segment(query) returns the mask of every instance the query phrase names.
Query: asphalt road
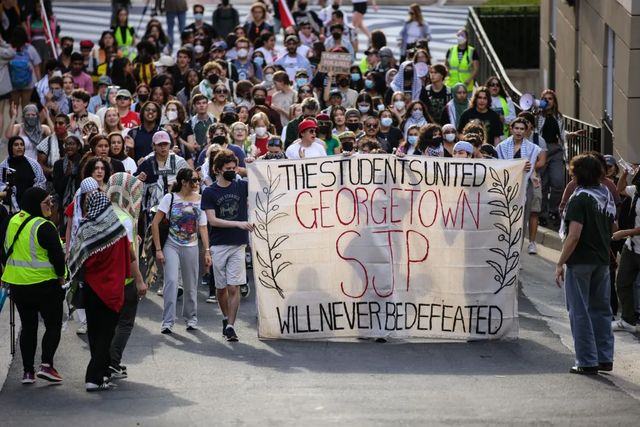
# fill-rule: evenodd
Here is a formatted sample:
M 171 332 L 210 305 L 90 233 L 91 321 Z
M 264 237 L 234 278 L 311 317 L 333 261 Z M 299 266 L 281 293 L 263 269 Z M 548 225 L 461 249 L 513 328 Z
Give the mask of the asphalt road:
M 180 326 L 172 336 L 160 335 L 161 298 L 153 294 L 140 305 L 138 321 L 123 361 L 129 368 L 129 379 L 120 381 L 118 390 L 95 394 L 85 393 L 83 385 L 84 371 L 89 358 L 87 342 L 74 334 L 76 323 L 69 324 L 56 357 L 56 366 L 65 378 L 64 384 L 53 386 L 39 381 L 32 387 L 18 383 L 22 373 L 19 355 L 14 362 L 0 396 L 1 426 L 37 425 L 56 426 L 116 426 L 305 425 L 565 425 L 637 425 L 640 409 L 639 402 L 613 382 L 614 376 L 583 377 L 567 373 L 573 361 L 571 352 L 548 326 L 549 315 L 542 315 L 524 295 L 520 294 L 520 339 L 506 342 L 380 344 L 366 341 L 336 342 L 259 341 L 256 336 L 256 319 L 253 295 L 243 301 L 237 330 L 241 342 L 228 344 L 221 336 L 221 318 L 217 306 L 204 304 L 205 292 L 203 287 L 199 301 L 200 332 L 188 333 Z M 540 272 L 544 260 L 529 261 L 522 277 L 526 280 L 531 277 L 530 268 Z M 536 303 L 541 304 L 540 294 L 535 296 Z

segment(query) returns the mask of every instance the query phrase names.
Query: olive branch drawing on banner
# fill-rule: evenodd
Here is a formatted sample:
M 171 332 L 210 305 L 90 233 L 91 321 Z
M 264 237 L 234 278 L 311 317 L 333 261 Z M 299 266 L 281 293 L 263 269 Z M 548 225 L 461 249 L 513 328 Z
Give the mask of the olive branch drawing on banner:
M 260 284 L 266 288 L 275 290 L 284 300 L 284 290 L 278 285 L 277 277 L 281 272 L 292 264 L 290 261 L 280 261 L 283 255 L 275 250 L 280 246 L 291 236 L 287 235 L 281 235 L 274 240 L 270 233 L 269 228 L 272 223 L 280 219 L 288 216 L 288 214 L 281 212 L 277 212 L 281 206 L 275 203 L 287 193 L 283 192 L 275 194 L 280 183 L 280 175 L 274 178 L 268 165 L 267 172 L 268 185 L 256 194 L 256 227 L 254 227 L 254 232 L 257 238 L 265 242 L 267 247 L 267 251 L 266 258 L 256 250 L 256 257 L 258 262 L 262 269 L 258 277 Z
M 499 230 L 498 241 L 502 243 L 502 246 L 488 249 L 499 256 L 499 261 L 491 260 L 486 261 L 496 272 L 494 279 L 500 286 L 493 294 L 497 294 L 505 288 L 512 286 L 517 282 L 517 268 L 520 257 L 519 247 L 522 236 L 522 228 L 518 224 L 523 214 L 524 207 L 514 203 L 520 188 L 520 183 L 510 185 L 510 173 L 504 169 L 502 180 L 496 170 L 490 167 L 490 172 L 493 182 L 488 192 L 499 196 L 487 203 L 496 209 L 490 210 L 490 215 L 505 218 L 507 225 L 502 222 L 496 222 L 492 225 Z

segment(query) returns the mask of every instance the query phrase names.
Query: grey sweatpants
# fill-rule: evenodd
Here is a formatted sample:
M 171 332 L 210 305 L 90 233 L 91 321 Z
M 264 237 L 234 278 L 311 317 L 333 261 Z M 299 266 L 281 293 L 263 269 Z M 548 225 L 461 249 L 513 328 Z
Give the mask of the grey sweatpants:
M 168 239 L 163 249 L 163 253 L 165 258 L 164 273 L 164 288 L 163 292 L 164 306 L 162 328 L 168 327 L 170 328 L 175 324 L 176 318 L 177 293 L 178 289 L 179 276 L 181 274 L 184 293 L 182 314 L 185 321 L 189 326 L 197 326 L 197 292 L 199 265 L 199 250 L 197 245 L 193 246 L 180 246 Z

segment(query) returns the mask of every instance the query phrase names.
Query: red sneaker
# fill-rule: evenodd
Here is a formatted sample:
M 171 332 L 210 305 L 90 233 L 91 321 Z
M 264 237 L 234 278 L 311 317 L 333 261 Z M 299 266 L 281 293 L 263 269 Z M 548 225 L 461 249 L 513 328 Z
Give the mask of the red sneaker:
M 47 364 L 42 363 L 36 375 L 39 378 L 44 379 L 51 382 L 59 383 L 63 381 L 62 376 L 57 372 L 55 368 Z

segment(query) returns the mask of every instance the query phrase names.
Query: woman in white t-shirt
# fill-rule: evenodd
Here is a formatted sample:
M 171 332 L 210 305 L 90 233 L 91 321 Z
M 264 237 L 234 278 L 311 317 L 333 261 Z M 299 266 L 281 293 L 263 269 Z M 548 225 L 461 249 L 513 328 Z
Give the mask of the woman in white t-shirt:
M 197 291 L 199 267 L 198 233 L 205 248 L 205 265 L 207 270 L 211 264 L 211 257 L 209 251 L 206 214 L 200 207 L 200 196 L 199 192 L 201 180 L 196 172 L 188 168 L 183 168 L 178 171 L 175 182 L 170 193 L 166 194 L 161 200 L 151 226 L 153 239 L 156 249 L 155 257 L 158 262 L 164 265 L 164 285 L 163 290 L 164 306 L 161 333 L 170 334 L 175 323 L 178 287 L 178 274 L 181 274 L 184 291 L 182 313 L 187 326 L 187 331 L 197 330 Z M 167 239 L 163 247 L 160 240 L 160 224 L 167 217 L 169 230 Z
M 399 36 L 400 40 L 400 46 L 401 62 L 405 62 L 407 50 L 416 46 L 417 41 L 421 40 L 425 40 L 429 41 L 431 38 L 429 26 L 423 17 L 419 4 L 413 3 L 409 8 L 409 15 L 407 20 L 404 24 Z
M 130 174 L 134 174 L 137 170 L 137 164 L 132 158 L 127 155 L 125 145 L 124 138 L 122 135 L 121 131 L 116 131 L 108 134 L 109 148 L 109 157 L 116 159 L 121 161 L 124 167 L 125 171 Z

